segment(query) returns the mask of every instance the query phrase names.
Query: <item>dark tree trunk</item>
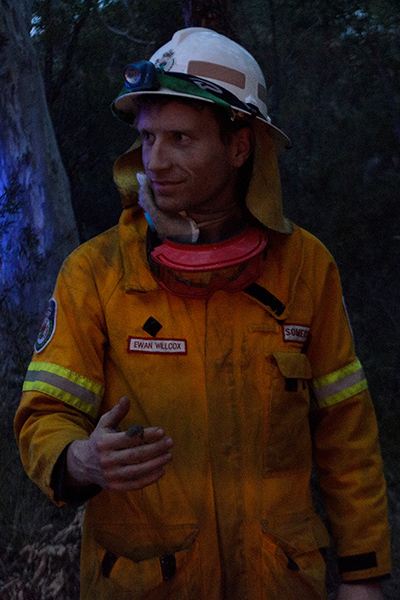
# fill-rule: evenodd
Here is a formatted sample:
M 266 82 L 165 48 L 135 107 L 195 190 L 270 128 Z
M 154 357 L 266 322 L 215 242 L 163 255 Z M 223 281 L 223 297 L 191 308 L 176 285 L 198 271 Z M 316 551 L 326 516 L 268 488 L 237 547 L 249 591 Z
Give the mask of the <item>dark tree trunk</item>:
M 0 269 L 0 307 L 3 326 L 5 312 L 13 312 L 15 305 L 31 314 L 43 311 L 62 260 L 78 243 L 77 229 L 71 205 L 69 185 L 59 153 L 46 103 L 43 81 L 30 35 L 30 0 L 3 0 L 0 15 Z
M 205 27 L 216 31 L 233 39 L 237 38 L 234 31 L 229 14 L 229 4 L 228 0 L 181 0 L 182 10 L 186 27 Z
M 280 70 L 280 58 L 278 48 L 278 34 L 276 24 L 276 8 L 274 0 L 269 0 L 271 35 L 271 41 L 273 62 L 272 69 L 272 79 L 269 83 L 269 91 L 272 96 L 271 101 L 270 112 L 274 115 L 279 114 L 281 91 Z

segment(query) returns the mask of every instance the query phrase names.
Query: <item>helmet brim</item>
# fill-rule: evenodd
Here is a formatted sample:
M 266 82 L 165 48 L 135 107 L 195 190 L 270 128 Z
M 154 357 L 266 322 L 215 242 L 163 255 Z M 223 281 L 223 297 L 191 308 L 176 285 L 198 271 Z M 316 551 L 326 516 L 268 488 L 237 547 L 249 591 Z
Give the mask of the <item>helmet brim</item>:
M 203 98 L 193 94 L 179 92 L 165 88 L 161 88 L 158 90 L 146 90 L 134 92 L 123 92 L 113 103 L 111 108 L 115 116 L 133 126 L 135 126 L 137 111 L 135 100 L 140 96 L 147 95 L 159 95 L 185 98 L 215 104 L 212 99 Z M 254 117 L 263 122 L 265 125 L 269 134 L 273 139 L 277 155 L 281 155 L 291 148 L 292 144 L 288 136 L 281 130 L 269 122 L 269 120 L 261 115 Z M 235 107 L 233 104 L 231 107 L 234 113 L 248 116 L 252 116 L 250 111 L 246 111 L 241 107 Z

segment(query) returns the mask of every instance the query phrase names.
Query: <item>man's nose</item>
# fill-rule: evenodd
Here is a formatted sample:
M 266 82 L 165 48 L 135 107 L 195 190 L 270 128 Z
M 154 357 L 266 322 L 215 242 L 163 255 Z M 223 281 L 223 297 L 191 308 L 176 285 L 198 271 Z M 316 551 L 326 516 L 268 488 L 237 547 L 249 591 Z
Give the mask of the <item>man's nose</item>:
M 166 145 L 162 140 L 155 140 L 148 152 L 148 157 L 147 166 L 149 170 L 154 172 L 158 171 L 163 170 L 169 167 L 171 163 L 170 158 L 170 154 Z

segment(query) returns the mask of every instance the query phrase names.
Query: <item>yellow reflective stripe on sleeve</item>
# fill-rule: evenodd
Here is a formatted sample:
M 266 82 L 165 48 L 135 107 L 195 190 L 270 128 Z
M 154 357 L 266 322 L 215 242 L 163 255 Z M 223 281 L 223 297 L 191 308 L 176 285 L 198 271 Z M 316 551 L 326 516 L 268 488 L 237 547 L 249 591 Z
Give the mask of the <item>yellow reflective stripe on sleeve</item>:
M 313 380 L 313 386 L 315 389 L 324 387 L 328 384 L 333 383 L 345 377 L 362 369 L 362 365 L 357 358 L 354 362 L 334 372 L 329 374 Z
M 60 400 L 94 417 L 97 416 L 99 408 L 104 392 L 103 386 L 64 367 L 49 363 L 37 362 L 32 362 L 29 367 L 23 387 L 23 391 L 40 391 Z
M 368 388 L 361 364 L 359 360 L 355 360 L 354 362 L 339 370 L 322 377 L 313 380 L 313 391 L 319 407 L 325 407 L 333 405 L 346 399 Z

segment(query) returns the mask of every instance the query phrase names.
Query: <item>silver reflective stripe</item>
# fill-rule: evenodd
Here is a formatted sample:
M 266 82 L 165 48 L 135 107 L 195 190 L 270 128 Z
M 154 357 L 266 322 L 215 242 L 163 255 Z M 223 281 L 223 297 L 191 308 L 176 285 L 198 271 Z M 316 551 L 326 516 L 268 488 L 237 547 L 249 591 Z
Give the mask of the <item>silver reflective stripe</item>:
M 29 367 L 23 387 L 23 392 L 35 392 L 47 395 L 73 407 L 89 415 L 90 417 L 97 418 L 104 393 L 104 387 L 100 384 L 71 370 L 56 364 L 46 362 L 32 361 Z
M 320 388 L 314 388 L 314 394 L 318 401 L 334 395 L 343 391 L 360 382 L 365 379 L 363 369 L 359 369 L 359 370 L 337 381 L 328 384 Z
M 74 397 L 78 398 L 82 401 L 96 407 L 101 399 L 100 395 L 66 378 L 54 373 L 43 370 L 39 371 L 34 371 L 28 370 L 25 380 L 27 382 L 37 382 L 39 381 L 50 385 Z M 28 389 L 26 385 L 24 389 Z
M 241 89 L 245 89 L 246 82 L 246 78 L 245 74 L 237 70 L 221 65 L 204 61 L 192 60 L 188 62 L 187 70 L 188 74 L 212 79 L 238 87 Z
M 361 364 L 357 358 L 355 361 L 332 373 L 313 380 L 312 384 L 314 395 L 320 408 L 333 405 L 361 392 L 368 387 Z

